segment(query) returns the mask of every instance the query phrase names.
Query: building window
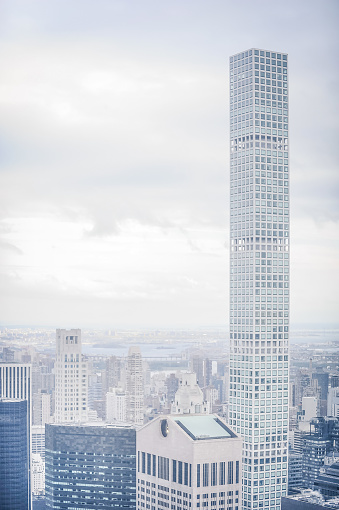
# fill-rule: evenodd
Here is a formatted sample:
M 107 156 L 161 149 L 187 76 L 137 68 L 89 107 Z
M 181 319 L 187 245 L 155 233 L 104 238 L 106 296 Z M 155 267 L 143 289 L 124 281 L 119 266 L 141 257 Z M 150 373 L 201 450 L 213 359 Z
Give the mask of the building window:
M 197 487 L 200 487 L 200 464 L 197 464 Z
M 149 453 L 147 453 L 147 474 L 150 475 L 151 475 L 151 454 Z
M 203 486 L 206 487 L 209 485 L 209 463 L 204 463 L 203 466 Z
M 156 476 L 156 455 L 152 455 L 153 465 L 153 473 L 152 471 L 153 476 Z
M 181 484 L 183 483 L 183 476 L 182 463 L 183 465 L 182 461 L 178 461 L 178 483 Z
M 221 485 L 225 485 L 225 462 L 220 462 L 219 473 L 219 484 Z
M 177 481 L 177 462 L 176 460 L 172 460 L 172 481 L 175 482 Z
M 189 483 L 188 478 L 188 463 L 184 463 L 184 485 L 188 486 Z
M 233 484 L 233 461 L 229 461 L 228 464 L 228 484 Z
M 211 484 L 212 486 L 216 486 L 217 484 L 217 463 L 212 463 L 211 466 Z
M 169 480 L 169 459 L 164 457 L 158 456 L 158 477 L 162 479 Z

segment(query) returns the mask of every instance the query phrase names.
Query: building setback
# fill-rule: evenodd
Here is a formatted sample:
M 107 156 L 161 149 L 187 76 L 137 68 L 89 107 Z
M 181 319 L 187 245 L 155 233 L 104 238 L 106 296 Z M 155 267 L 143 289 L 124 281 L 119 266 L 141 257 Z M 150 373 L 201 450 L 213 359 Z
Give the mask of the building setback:
M 251 49 L 230 57 L 230 305 L 230 373 L 229 424 L 244 438 L 243 453 L 243 505 L 245 510 L 260 508 L 279 510 L 281 497 L 287 493 L 288 405 L 289 365 L 288 358 L 289 330 L 289 160 L 287 54 L 257 49 Z
M 163 416 L 156 418 L 137 431 L 137 510 L 157 510 L 163 508 L 182 510 L 202 508 L 220 510 L 241 510 L 241 451 L 242 441 L 218 416 L 210 415 L 187 414 Z
M 136 441 L 135 430 L 132 426 L 118 427 L 113 426 L 87 425 L 80 426 L 70 425 L 52 425 L 46 425 L 45 480 L 46 508 L 64 510 L 79 509 L 104 510 L 119 509 L 134 510 L 136 503 L 135 477 L 136 473 Z
M 28 510 L 30 506 L 29 481 L 30 472 L 29 465 L 28 446 L 29 442 L 28 413 L 28 404 L 27 400 L 4 400 L 0 399 L 0 506 L 1 510 Z

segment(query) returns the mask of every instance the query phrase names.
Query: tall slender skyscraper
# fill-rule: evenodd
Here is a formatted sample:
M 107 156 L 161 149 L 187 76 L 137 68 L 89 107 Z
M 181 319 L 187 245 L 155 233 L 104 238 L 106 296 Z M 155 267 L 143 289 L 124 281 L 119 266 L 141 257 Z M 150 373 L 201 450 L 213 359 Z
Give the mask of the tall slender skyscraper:
M 142 360 L 140 349 L 133 346 L 129 348 L 127 363 L 127 379 L 126 383 L 127 393 L 127 421 L 137 424 L 143 424 L 144 414 L 144 386 Z
M 244 438 L 243 455 L 243 510 L 260 508 L 279 510 L 281 497 L 287 492 L 288 404 L 289 283 L 289 208 L 288 109 L 287 54 L 256 49 L 252 49 L 230 57 L 230 311 L 230 403 L 229 424 Z
M 82 357 L 81 330 L 77 329 L 68 330 L 62 329 L 56 329 L 56 352 L 55 375 L 55 423 L 79 422 L 83 422 L 87 421 L 88 411 L 88 364 Z

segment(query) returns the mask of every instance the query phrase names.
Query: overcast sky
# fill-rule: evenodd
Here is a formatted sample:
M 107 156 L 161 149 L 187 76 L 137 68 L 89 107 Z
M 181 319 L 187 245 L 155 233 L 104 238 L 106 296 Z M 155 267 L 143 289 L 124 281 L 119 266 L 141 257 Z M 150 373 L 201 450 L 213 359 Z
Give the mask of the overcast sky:
M 339 2 L 335 0 L 238 1 L 162 0 L 1 0 L 0 31 L 0 262 L 0 323 L 68 327 L 131 328 L 228 326 L 229 287 L 229 143 L 228 56 L 254 46 L 289 53 L 291 190 L 291 323 L 332 325 L 338 322 L 339 257 L 338 212 L 338 122 Z

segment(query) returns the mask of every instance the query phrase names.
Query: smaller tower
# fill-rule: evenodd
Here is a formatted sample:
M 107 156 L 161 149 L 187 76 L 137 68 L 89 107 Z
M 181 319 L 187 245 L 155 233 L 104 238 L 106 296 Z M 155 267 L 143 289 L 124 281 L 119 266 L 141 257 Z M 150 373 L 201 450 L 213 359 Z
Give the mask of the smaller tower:
M 81 329 L 75 329 L 67 330 L 63 329 L 56 329 L 56 352 L 55 375 L 55 423 L 78 422 L 82 422 L 87 421 L 88 411 L 88 365 L 82 356 Z
M 143 424 L 144 412 L 144 398 L 143 377 L 142 356 L 139 348 L 134 346 L 129 348 L 127 363 L 127 378 L 126 382 L 127 396 L 127 421 L 136 424 Z

